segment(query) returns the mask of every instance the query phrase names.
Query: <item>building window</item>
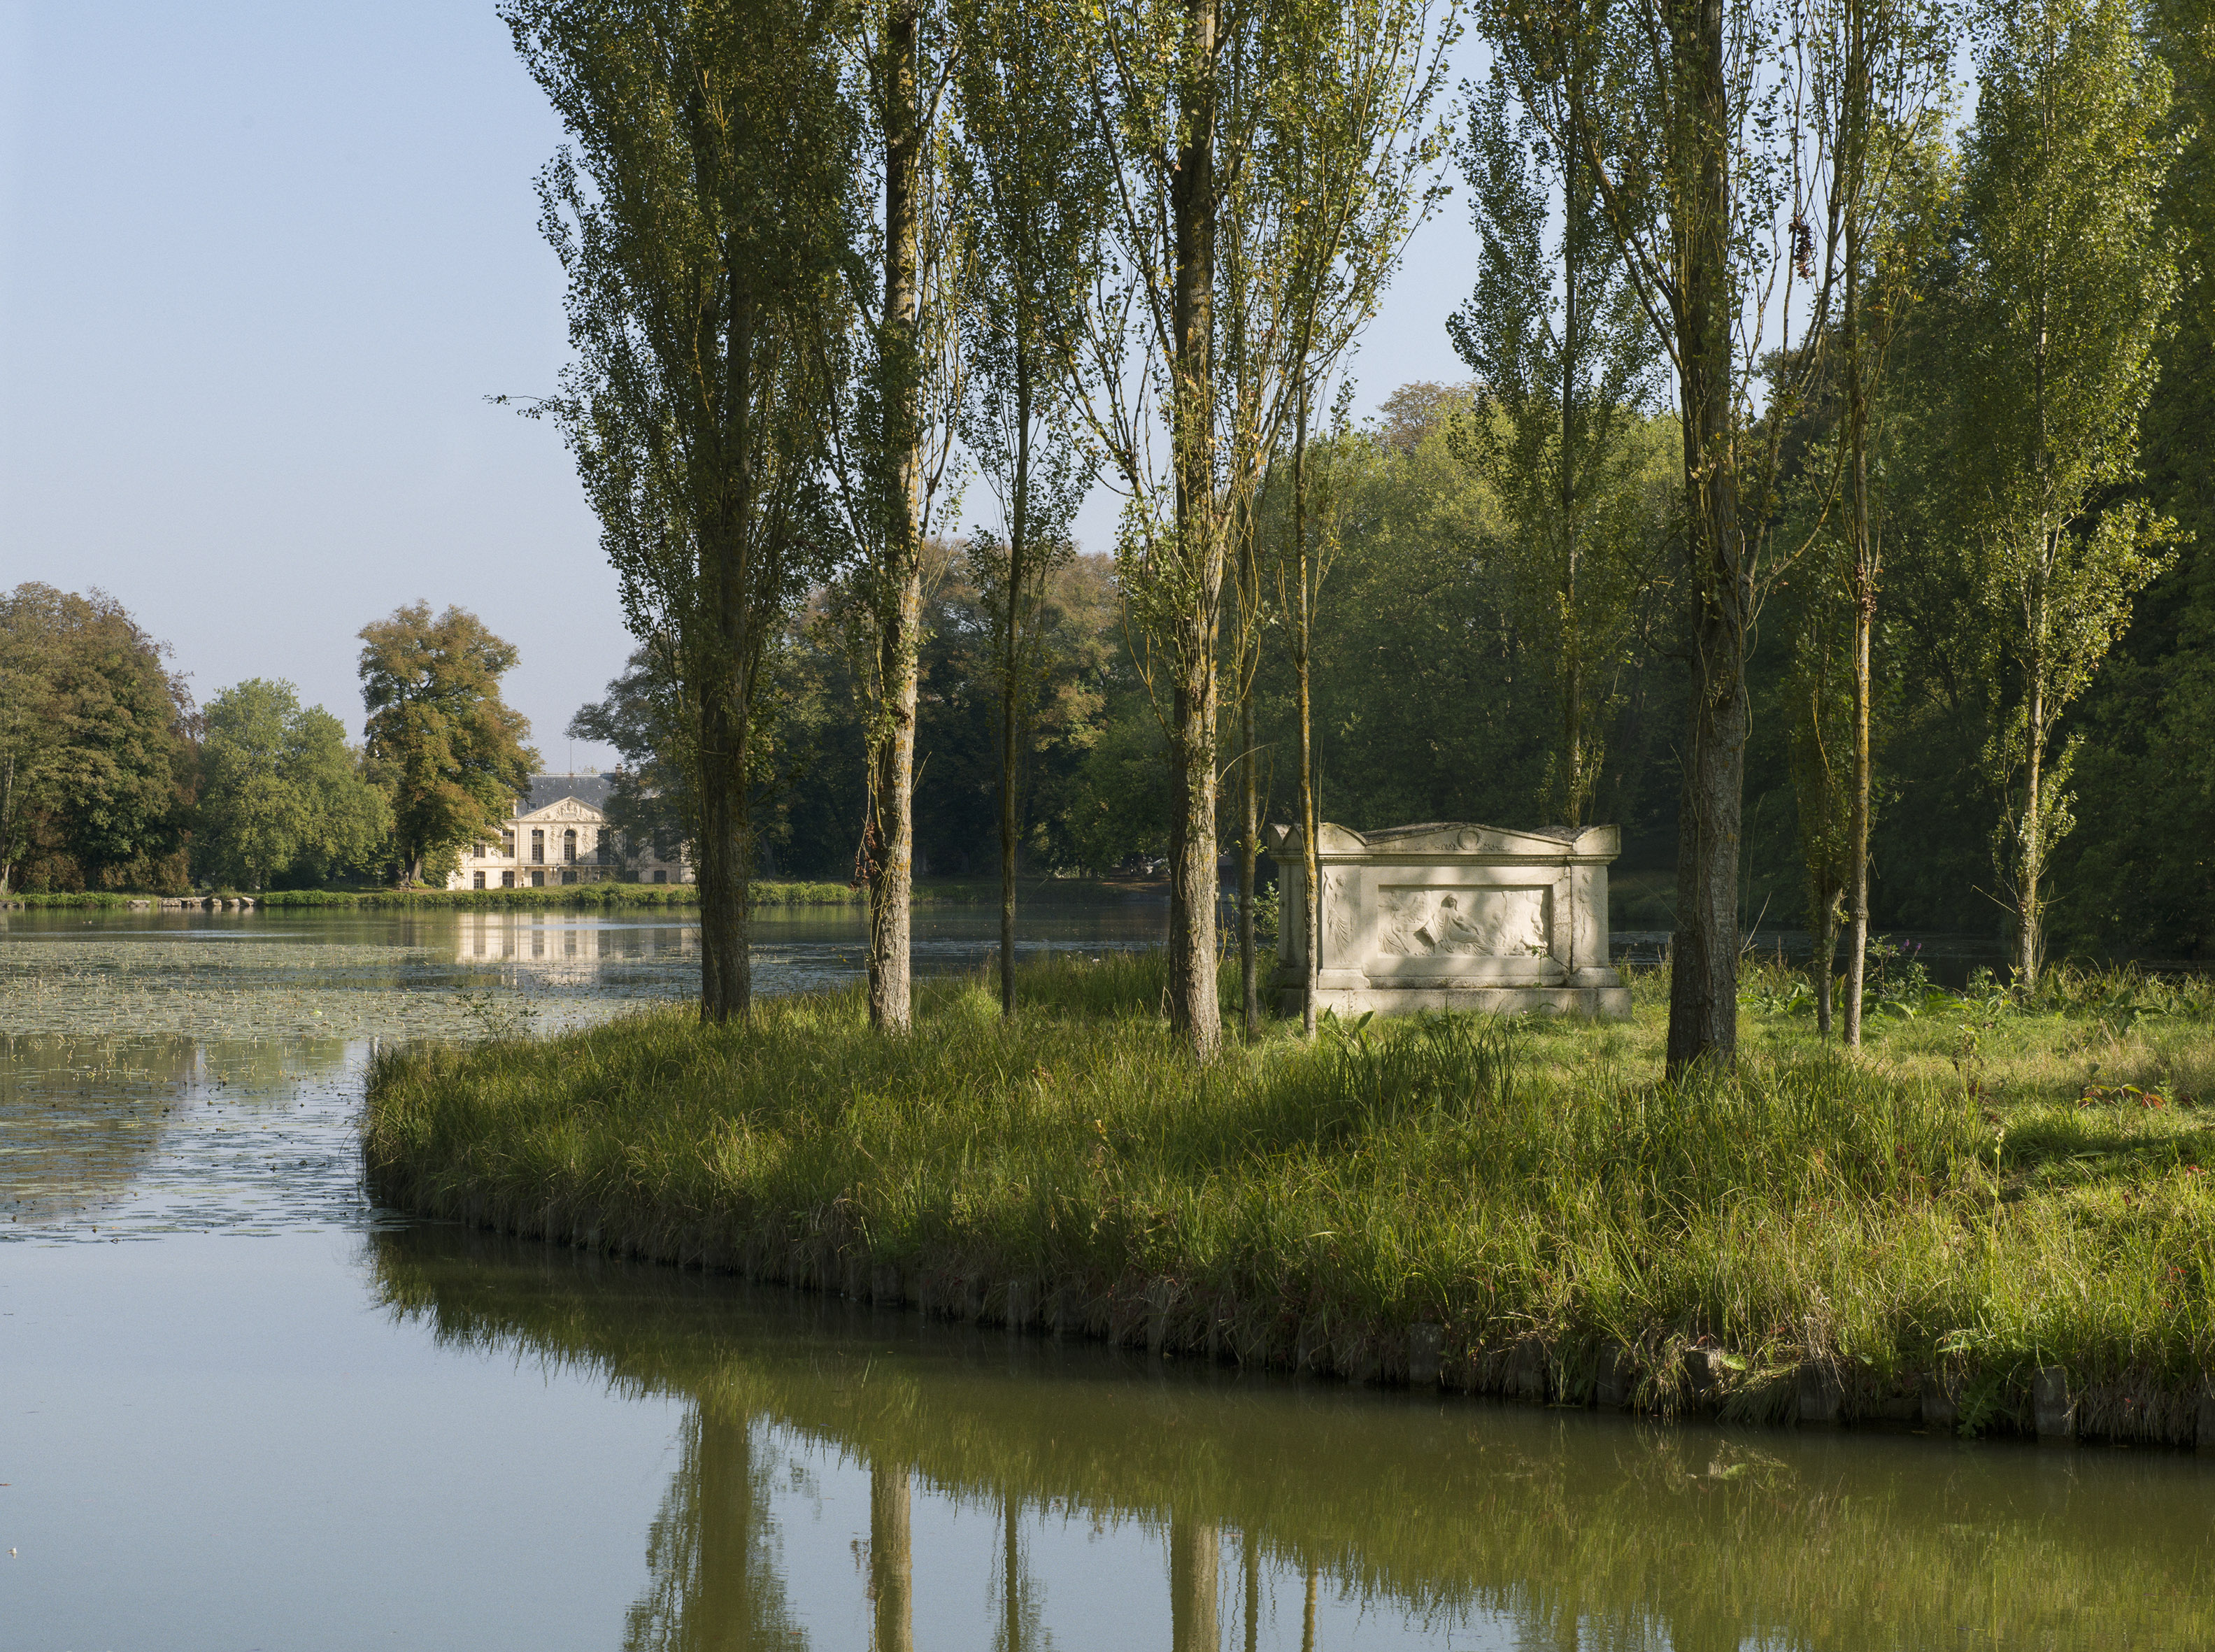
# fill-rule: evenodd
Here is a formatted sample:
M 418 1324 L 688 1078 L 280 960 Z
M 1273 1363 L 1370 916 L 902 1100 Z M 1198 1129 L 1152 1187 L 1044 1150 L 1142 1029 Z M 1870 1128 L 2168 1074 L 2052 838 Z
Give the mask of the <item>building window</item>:
M 501 852 L 503 857 L 511 859 L 514 858 L 516 845 L 515 832 L 512 830 L 506 830 L 502 832 Z
M 533 828 L 531 834 L 531 859 L 535 863 L 543 863 L 545 858 L 544 832 L 543 829 Z M 535 881 L 543 882 L 543 879 Z
M 480 890 L 486 888 L 487 885 L 487 880 L 485 871 L 478 870 L 474 875 L 474 888 Z
M 667 875 L 666 870 L 657 869 L 652 873 L 652 881 L 657 884 L 666 883 Z
M 516 887 L 515 880 L 516 873 L 511 869 L 503 871 L 501 875 L 501 887 L 512 889 Z
M 531 887 L 545 887 L 545 872 L 542 869 L 533 869 L 531 874 Z
M 574 864 L 578 858 L 578 834 L 574 828 L 566 829 L 563 834 L 563 859 L 566 863 Z
M 561 874 L 561 881 L 563 885 L 574 884 L 576 880 L 576 874 L 573 869 L 564 869 Z

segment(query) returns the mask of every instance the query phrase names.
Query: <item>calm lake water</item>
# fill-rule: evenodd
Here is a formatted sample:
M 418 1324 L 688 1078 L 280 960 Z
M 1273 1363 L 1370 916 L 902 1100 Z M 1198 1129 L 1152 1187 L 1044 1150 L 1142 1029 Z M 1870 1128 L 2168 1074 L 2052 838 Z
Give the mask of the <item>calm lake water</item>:
M 1654 1423 L 1273 1378 L 927 1322 L 809 1295 L 497 1239 L 376 1209 L 362 1196 L 355 1129 L 370 1040 L 573 1023 L 691 989 L 691 932 L 684 923 L 494 915 L 0 921 L 0 1646 L 9 1652 L 358 1648 L 1037 1649 L 1784 1649 L 2215 1647 L 2215 1457 Z M 851 914 L 766 918 L 762 980 L 788 988 L 850 974 L 862 937 Z M 1025 928 L 1036 944 L 1091 949 L 1157 939 L 1160 907 L 1039 907 Z M 918 963 L 967 968 L 990 949 L 990 910 L 920 912 Z

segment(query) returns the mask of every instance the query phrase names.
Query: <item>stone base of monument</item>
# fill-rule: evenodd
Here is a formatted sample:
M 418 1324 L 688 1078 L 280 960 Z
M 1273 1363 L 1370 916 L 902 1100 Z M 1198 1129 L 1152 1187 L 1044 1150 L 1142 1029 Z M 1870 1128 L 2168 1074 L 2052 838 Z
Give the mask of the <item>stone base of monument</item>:
M 1609 961 L 1607 867 L 1620 851 L 1616 827 L 1512 831 L 1469 823 L 1435 823 L 1362 832 L 1324 823 L 1316 834 L 1321 881 L 1318 1008 L 1344 1016 L 1468 1009 L 1494 1013 L 1576 1013 L 1614 1020 L 1630 1016 L 1629 994 Z M 1304 857 L 1297 828 L 1271 829 L 1266 844 L 1281 880 L 1277 985 L 1283 1010 L 1298 1012 L 1308 928 Z
M 1473 1011 L 1500 1015 L 1531 1014 L 1578 1014 L 1598 1019 L 1628 1020 L 1632 1014 L 1629 989 L 1621 986 L 1580 987 L 1464 987 L 1414 988 L 1395 985 L 1319 989 L 1317 1013 L 1329 1012 L 1342 1021 L 1369 1012 L 1385 1015 L 1431 1011 Z M 1276 977 L 1280 1013 L 1297 1016 L 1300 1009 L 1300 980 L 1296 971 Z

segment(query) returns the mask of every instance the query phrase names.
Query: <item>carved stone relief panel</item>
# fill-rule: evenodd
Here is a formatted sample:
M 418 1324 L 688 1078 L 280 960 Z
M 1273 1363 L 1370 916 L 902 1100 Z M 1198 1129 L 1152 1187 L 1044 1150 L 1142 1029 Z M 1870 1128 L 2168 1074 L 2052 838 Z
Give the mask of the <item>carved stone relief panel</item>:
M 1391 957 L 1521 957 L 1546 954 L 1550 948 L 1550 890 L 1544 887 L 1387 886 L 1379 887 L 1378 952 Z
M 1329 949 L 1325 956 L 1340 960 L 1346 960 L 1352 949 L 1354 913 L 1347 875 L 1336 872 L 1324 874 L 1323 881 Z

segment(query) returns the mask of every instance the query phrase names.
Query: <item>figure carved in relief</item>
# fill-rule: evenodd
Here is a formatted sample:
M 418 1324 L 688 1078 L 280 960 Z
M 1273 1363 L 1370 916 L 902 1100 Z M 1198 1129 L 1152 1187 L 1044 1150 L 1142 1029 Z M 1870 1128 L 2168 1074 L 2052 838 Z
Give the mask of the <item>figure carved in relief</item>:
M 1413 957 L 1446 955 L 1507 956 L 1543 953 L 1547 949 L 1543 898 L 1538 891 L 1504 889 L 1496 891 L 1401 889 L 1383 891 L 1379 950 L 1386 955 Z
M 1328 930 L 1334 953 L 1341 957 L 1351 949 L 1353 917 L 1344 875 L 1336 872 L 1325 875 L 1323 884 L 1326 894 L 1326 910 L 1328 914 Z

